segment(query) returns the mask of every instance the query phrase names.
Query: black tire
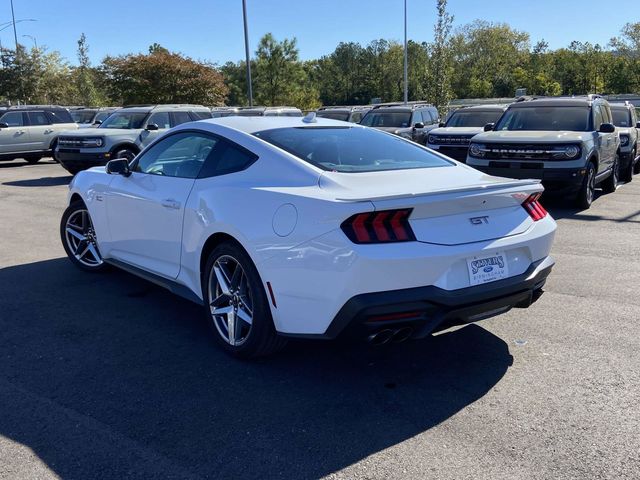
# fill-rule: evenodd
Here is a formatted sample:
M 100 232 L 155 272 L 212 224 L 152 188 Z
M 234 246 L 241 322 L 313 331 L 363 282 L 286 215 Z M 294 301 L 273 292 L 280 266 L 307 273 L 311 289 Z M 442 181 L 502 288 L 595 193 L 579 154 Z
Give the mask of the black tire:
M 638 160 L 633 168 L 633 173 L 636 174 L 640 174 L 640 160 Z M 635 149 L 632 155 L 633 157 L 632 162 L 635 161 L 637 155 L 637 151 Z
M 41 159 L 43 157 L 39 156 L 27 156 L 24 158 L 26 162 L 30 164 L 34 164 L 38 163 Z
M 56 150 L 58 142 L 57 139 L 53 141 L 51 145 L 51 156 L 55 163 L 60 163 L 58 158 L 56 156 Z
M 593 162 L 589 162 L 586 167 L 586 171 L 581 188 L 576 197 L 576 205 L 582 209 L 589 209 L 594 199 L 596 170 Z
M 124 158 L 130 161 L 134 159 L 137 154 L 137 152 L 130 148 L 121 148 L 117 150 L 116 150 L 112 156 L 111 157 L 112 159 L 119 158 Z
M 629 158 L 628 163 L 625 167 L 621 174 L 621 178 L 624 182 L 628 183 L 632 182 L 634 173 L 634 163 L 635 153 L 634 154 L 633 152 Z
M 63 247 L 69 258 L 74 265 L 82 270 L 89 272 L 96 272 L 103 271 L 106 267 L 105 263 L 103 262 L 98 249 L 95 234 L 88 210 L 83 201 L 77 201 L 70 204 L 64 212 L 61 219 L 60 226 L 60 234 Z M 81 229 L 74 230 L 77 234 L 86 237 L 85 241 L 79 241 L 77 250 L 72 249 L 71 238 L 78 240 L 74 235 L 70 235 L 67 230 L 70 218 L 74 219 L 76 215 L 81 215 L 81 211 L 85 211 L 89 222 L 86 229 Z M 88 247 L 90 242 L 94 249 L 98 254 L 99 262 L 94 262 L 93 266 L 89 260 L 91 258 L 96 259 L 89 250 L 84 262 L 78 258 L 77 254 L 86 247 Z
M 63 168 L 68 171 L 71 175 L 75 175 L 84 169 L 82 169 L 82 168 L 66 166 L 63 165 Z
M 605 179 L 602 183 L 602 188 L 604 192 L 608 194 L 616 191 L 618 186 L 619 174 L 620 174 L 619 169 L 620 162 L 619 161 L 619 156 L 616 152 L 616 154 L 612 168 L 611 175 Z
M 208 324 L 218 345 L 227 353 L 237 358 L 246 359 L 269 355 L 283 348 L 287 344 L 287 339 L 278 335 L 275 329 L 265 287 L 254 264 L 244 250 L 238 245 L 232 242 L 222 242 L 209 254 L 202 277 L 202 290 L 205 303 L 205 311 Z M 216 319 L 211 311 L 212 297 L 209 286 L 219 288 L 219 283 L 215 278 L 214 265 L 221 259 L 234 259 L 244 272 L 244 287 L 251 296 L 252 319 L 248 333 L 240 345 L 232 345 L 223 335 L 216 324 L 222 319 Z

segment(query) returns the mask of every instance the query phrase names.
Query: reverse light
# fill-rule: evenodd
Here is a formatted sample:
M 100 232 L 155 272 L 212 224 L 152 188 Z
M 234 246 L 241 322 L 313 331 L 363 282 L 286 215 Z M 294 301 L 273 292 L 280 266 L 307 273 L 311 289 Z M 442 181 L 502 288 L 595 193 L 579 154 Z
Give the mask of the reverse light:
M 350 240 L 357 244 L 366 244 L 399 242 L 414 241 L 415 237 L 408 220 L 413 209 L 400 209 L 398 210 L 389 210 L 356 214 L 346 220 L 341 224 L 341 228 Z
M 534 222 L 541 220 L 549 214 L 539 201 L 542 194 L 541 192 L 536 192 L 527 197 L 521 205 L 527 212 Z

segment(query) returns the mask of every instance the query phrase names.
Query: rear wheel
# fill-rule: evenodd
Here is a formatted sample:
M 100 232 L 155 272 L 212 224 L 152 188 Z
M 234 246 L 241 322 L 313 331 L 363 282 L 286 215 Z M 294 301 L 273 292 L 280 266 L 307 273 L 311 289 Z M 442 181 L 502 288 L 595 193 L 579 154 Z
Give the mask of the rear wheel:
M 576 198 L 576 203 L 579 208 L 586 209 L 590 208 L 594 198 L 595 190 L 595 176 L 596 178 L 595 165 L 590 161 L 586 167 L 586 171 L 581 188 Z
M 619 171 L 620 165 L 619 158 L 618 154 L 616 154 L 612 168 L 611 174 L 602 184 L 603 191 L 606 193 L 612 193 L 616 191 L 618 186 L 619 176 L 620 172 Z
M 633 168 L 633 173 L 636 174 L 640 174 L 640 160 L 638 160 Z M 637 156 L 637 152 L 635 149 L 632 155 L 632 163 L 634 162 Z
M 226 242 L 217 246 L 209 256 L 203 276 L 203 295 L 207 312 L 208 323 L 218 344 L 227 352 L 239 358 L 251 358 L 270 354 L 284 347 L 286 340 L 276 334 L 265 289 L 253 263 L 246 253 L 237 245 L 231 242 Z
M 104 269 L 105 265 L 98 248 L 97 238 L 91 218 L 86 206 L 82 201 L 72 202 L 62 215 L 60 227 L 60 233 L 63 246 L 70 260 L 79 268 L 86 271 L 99 271 Z

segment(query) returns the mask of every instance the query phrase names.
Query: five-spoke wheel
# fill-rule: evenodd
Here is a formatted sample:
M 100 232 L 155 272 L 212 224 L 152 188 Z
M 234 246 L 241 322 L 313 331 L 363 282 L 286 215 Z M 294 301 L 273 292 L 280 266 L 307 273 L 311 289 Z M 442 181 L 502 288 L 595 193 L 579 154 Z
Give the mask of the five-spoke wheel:
M 90 215 L 86 206 L 81 202 L 74 202 L 67 208 L 62 217 L 61 226 L 61 235 L 63 245 L 68 256 L 74 264 L 86 270 L 94 271 L 102 268 L 104 263 L 99 251 L 96 233 Z

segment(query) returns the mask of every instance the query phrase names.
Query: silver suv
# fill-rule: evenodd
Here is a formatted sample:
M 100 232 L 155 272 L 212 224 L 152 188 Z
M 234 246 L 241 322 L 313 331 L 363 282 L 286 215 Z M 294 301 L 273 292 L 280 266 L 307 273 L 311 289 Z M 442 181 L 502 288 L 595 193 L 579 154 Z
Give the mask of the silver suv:
M 316 112 L 318 117 L 327 118 L 344 121 L 352 123 L 359 123 L 367 112 L 371 110 L 372 106 L 327 106 L 325 107 L 320 107 Z
M 595 94 L 581 97 L 552 97 L 522 98 L 510 105 L 496 124 L 485 126 L 486 132 L 474 136 L 468 150 L 467 164 L 492 175 L 521 179 L 530 178 L 541 179 L 547 193 L 574 195 L 578 207 L 589 208 L 593 200 L 596 185 L 600 183 L 606 194 L 615 191 L 618 183 L 620 138 L 614 126 L 610 107 L 607 101 Z
M 371 127 L 391 133 L 424 145 L 426 144 L 428 132 L 438 127 L 440 120 L 439 114 L 436 108 L 429 103 L 419 102 L 378 104 L 366 113 L 360 123 L 362 125 Z
M 85 128 L 96 127 L 106 120 L 110 114 L 119 109 L 119 107 L 108 107 L 90 108 L 82 107 L 80 108 L 70 109 L 70 113 L 73 119 L 79 126 L 79 128 Z
M 634 173 L 640 173 L 640 157 L 638 157 L 640 150 L 640 125 L 635 107 L 628 102 L 623 103 L 611 103 L 610 105 L 613 116 L 613 122 L 617 129 L 620 139 L 620 166 L 621 178 L 626 181 L 631 181 Z
M 484 131 L 484 126 L 490 123 L 494 124 L 506 110 L 507 105 L 476 105 L 478 106 L 463 107 L 459 108 L 449 115 L 446 123 L 440 125 L 440 127 L 430 131 L 428 136 L 427 143 L 428 147 L 461 162 L 466 162 L 468 148 L 471 138 Z
M 211 111 L 207 107 L 195 105 L 151 105 L 122 108 L 111 114 L 98 128 L 86 129 L 65 132 L 59 137 L 56 152 L 56 158 L 66 170 L 73 174 L 90 167 L 104 165 L 113 158 L 123 158 L 132 159 L 148 144 L 169 128 L 187 122 L 211 118 Z
M 12 160 L 18 158 L 23 158 L 30 163 L 36 163 L 44 156 L 50 156 L 55 149 L 60 132 L 78 128 L 66 108 L 56 106 L 37 105 L 31 106 L 8 107 L 0 110 L 0 160 Z

